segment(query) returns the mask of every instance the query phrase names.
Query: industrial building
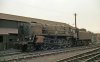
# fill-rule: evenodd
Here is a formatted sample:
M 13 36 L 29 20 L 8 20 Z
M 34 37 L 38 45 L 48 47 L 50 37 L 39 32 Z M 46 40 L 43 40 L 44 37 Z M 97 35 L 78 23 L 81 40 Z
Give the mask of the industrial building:
M 100 43 L 100 33 L 96 33 L 95 35 L 95 39 L 97 43 Z
M 16 21 L 5 18 L 5 16 L 3 16 L 7 14 L 1 14 L 0 15 L 0 50 L 3 50 L 8 49 L 14 46 L 11 45 L 12 42 L 17 40 L 18 28 L 18 22 Z

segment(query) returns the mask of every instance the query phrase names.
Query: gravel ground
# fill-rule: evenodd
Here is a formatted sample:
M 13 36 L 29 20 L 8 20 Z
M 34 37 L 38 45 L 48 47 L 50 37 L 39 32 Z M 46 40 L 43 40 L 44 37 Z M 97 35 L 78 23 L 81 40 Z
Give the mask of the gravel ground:
M 35 58 L 25 60 L 19 61 L 22 62 L 55 62 L 59 60 L 68 58 L 76 55 L 84 53 L 90 51 L 95 50 L 93 49 L 90 49 L 86 50 L 82 50 L 69 52 L 57 54 L 47 56 L 43 56 Z

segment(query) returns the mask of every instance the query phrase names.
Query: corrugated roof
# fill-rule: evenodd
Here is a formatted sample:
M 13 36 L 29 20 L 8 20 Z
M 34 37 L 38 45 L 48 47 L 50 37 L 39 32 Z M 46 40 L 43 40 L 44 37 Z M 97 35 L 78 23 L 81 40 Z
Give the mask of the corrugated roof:
M 44 24 L 57 25 L 63 25 L 70 26 L 70 25 L 65 23 L 57 22 L 46 20 L 34 18 L 21 16 L 14 15 L 8 14 L 0 13 L 0 19 L 4 19 L 9 20 L 16 21 L 29 22 L 35 22 Z

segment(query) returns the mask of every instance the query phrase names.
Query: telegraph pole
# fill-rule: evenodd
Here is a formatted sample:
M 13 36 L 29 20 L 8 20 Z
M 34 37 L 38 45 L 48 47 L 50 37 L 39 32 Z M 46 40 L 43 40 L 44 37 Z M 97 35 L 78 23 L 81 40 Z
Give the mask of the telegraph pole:
M 76 36 L 76 40 L 78 40 L 79 36 L 78 32 L 77 23 L 76 18 L 77 14 L 76 13 L 74 14 L 75 18 L 75 30 Z
M 77 28 L 76 16 L 77 14 L 75 12 L 74 16 L 75 14 L 75 28 Z

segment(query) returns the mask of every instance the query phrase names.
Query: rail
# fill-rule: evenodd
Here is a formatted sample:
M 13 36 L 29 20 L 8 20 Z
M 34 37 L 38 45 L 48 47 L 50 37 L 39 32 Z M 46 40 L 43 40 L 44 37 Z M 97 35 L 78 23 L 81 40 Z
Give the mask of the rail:
M 93 50 L 94 51 L 89 51 L 85 53 L 74 56 L 66 59 L 59 60 L 56 62 L 91 62 L 97 58 L 98 57 L 100 57 L 100 47 Z

